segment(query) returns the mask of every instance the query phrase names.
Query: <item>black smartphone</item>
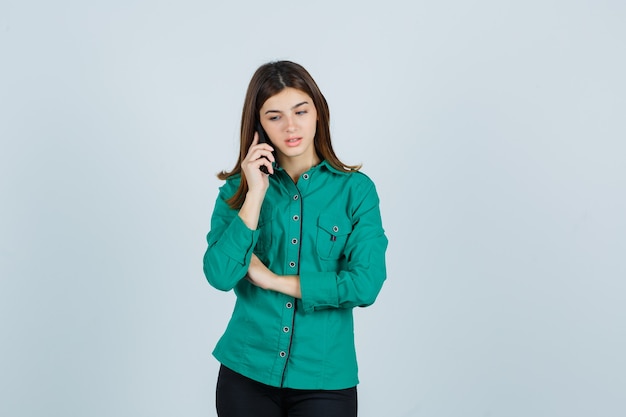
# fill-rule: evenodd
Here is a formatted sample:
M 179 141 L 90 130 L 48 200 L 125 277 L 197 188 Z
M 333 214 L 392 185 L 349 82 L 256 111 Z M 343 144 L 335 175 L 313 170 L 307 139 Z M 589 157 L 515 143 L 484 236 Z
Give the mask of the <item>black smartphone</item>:
M 258 132 L 259 139 L 258 144 L 265 143 L 269 143 L 266 132 L 264 130 L 260 122 L 257 122 L 256 127 L 257 132 Z M 261 165 L 260 168 L 261 171 L 266 174 L 271 175 L 268 170 L 268 169 L 265 165 Z M 265 158 L 269 160 L 267 157 L 263 157 Z

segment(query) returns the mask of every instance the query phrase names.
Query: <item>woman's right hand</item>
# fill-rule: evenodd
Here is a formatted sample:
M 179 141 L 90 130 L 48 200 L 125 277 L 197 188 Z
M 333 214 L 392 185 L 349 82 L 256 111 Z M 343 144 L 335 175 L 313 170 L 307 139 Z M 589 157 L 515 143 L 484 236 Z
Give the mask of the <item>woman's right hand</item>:
M 253 230 L 257 228 L 261 207 L 266 193 L 269 186 L 269 175 L 264 173 L 260 169 L 261 166 L 266 166 L 269 172 L 273 174 L 274 172 L 271 162 L 275 160 L 272 153 L 273 149 L 269 144 L 265 143 L 258 144 L 258 133 L 255 132 L 253 140 L 246 156 L 242 162 L 241 166 L 248 185 L 248 191 L 243 204 L 239 211 L 239 216 L 243 220 L 247 227 Z
M 272 153 L 273 149 L 269 144 L 265 143 L 258 144 L 259 137 L 257 132 L 255 132 L 253 140 L 246 156 L 242 162 L 241 166 L 247 181 L 249 192 L 264 194 L 269 186 L 269 181 L 268 174 L 263 173 L 260 169 L 261 166 L 265 166 L 271 175 L 274 171 L 272 164 L 275 160 Z

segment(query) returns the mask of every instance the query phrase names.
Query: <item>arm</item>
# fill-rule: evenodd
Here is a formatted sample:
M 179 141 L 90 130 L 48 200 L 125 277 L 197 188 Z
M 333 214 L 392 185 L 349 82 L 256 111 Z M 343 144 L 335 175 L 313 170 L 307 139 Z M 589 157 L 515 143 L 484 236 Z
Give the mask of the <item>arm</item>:
M 372 304 L 378 295 L 386 278 L 385 252 L 388 242 L 383 230 L 379 206 L 379 200 L 373 183 L 369 182 L 369 187 L 360 193 L 363 197 L 353 210 L 353 229 L 349 237 L 344 250 L 346 261 L 345 267 L 338 271 L 300 271 L 300 282 L 303 306 L 306 313 L 321 309 L 364 307 Z
M 269 270 L 259 259 L 256 255 L 252 254 L 250 264 L 246 278 L 253 284 L 261 288 L 285 294 L 297 298 L 301 298 L 300 279 L 298 275 L 278 275 Z
M 243 204 L 238 213 L 239 216 L 249 229 L 255 230 L 258 225 L 259 216 L 262 204 L 269 185 L 269 177 L 260 170 L 260 166 L 266 166 L 269 173 L 273 174 L 273 168 L 270 162 L 275 160 L 272 153 L 273 149 L 269 144 L 258 144 L 258 133 L 255 133 L 251 146 L 246 157 L 242 162 L 243 177 L 246 178 L 248 185 L 248 191 Z
M 372 184 L 363 199 L 358 205 L 354 213 L 355 225 L 344 250 L 348 265 L 342 270 L 337 272 L 305 271 L 298 275 L 281 276 L 272 272 L 253 254 L 247 277 L 251 283 L 267 290 L 271 290 L 302 299 L 305 311 L 310 312 L 316 310 L 332 308 L 351 308 L 357 306 L 366 306 L 372 304 L 380 291 L 386 278 L 385 255 L 387 240 L 382 227 L 378 197 Z
M 226 201 L 233 195 L 239 184 L 235 181 L 228 181 L 220 190 L 211 220 L 211 230 L 207 237 L 208 247 L 205 253 L 203 263 L 205 275 L 210 284 L 218 289 L 226 291 L 230 290 L 246 275 L 254 246 L 258 238 L 257 226 L 262 203 L 269 184 L 267 174 L 262 173 L 259 169 L 260 165 L 269 165 L 268 170 L 273 173 L 270 161 L 273 161 L 272 148 L 266 144 L 258 144 L 258 137 L 256 134 L 246 157 L 242 163 L 243 174 L 247 180 L 249 189 L 242 207 L 238 211 L 230 208 Z

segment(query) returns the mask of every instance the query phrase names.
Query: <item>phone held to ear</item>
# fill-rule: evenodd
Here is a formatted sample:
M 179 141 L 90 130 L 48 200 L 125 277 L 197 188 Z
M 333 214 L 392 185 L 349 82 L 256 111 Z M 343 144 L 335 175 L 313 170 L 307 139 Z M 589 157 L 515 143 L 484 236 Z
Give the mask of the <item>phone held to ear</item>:
M 258 133 L 259 139 L 258 143 L 260 144 L 264 143 L 268 143 L 267 136 L 263 128 L 260 123 L 261 122 L 257 122 L 256 129 Z M 265 165 L 261 165 L 260 168 L 261 171 L 266 174 L 271 175 L 268 170 L 268 169 Z M 268 158 L 264 156 L 264 158 L 269 160 Z

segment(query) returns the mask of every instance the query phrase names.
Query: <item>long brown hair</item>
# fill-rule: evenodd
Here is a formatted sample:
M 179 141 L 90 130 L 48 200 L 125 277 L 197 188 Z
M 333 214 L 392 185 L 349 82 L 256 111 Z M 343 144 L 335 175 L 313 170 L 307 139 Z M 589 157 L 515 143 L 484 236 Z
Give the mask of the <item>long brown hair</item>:
M 286 88 L 295 88 L 310 96 L 316 109 L 318 117 L 314 139 L 315 151 L 321 160 L 325 160 L 336 169 L 346 172 L 357 171 L 361 165 L 347 165 L 340 161 L 332 148 L 330 130 L 330 115 L 327 101 L 311 76 L 301 65 L 288 61 L 277 61 L 264 64 L 256 70 L 249 84 L 244 102 L 241 121 L 240 142 L 240 151 L 239 158 L 234 168 L 229 172 L 223 171 L 218 174 L 218 179 L 225 180 L 232 176 L 240 174 L 241 180 L 238 190 L 227 201 L 232 208 L 239 209 L 244 202 L 248 187 L 241 165 L 252 143 L 261 108 L 267 99 L 279 93 Z

